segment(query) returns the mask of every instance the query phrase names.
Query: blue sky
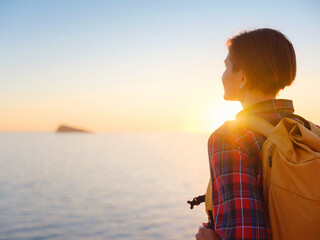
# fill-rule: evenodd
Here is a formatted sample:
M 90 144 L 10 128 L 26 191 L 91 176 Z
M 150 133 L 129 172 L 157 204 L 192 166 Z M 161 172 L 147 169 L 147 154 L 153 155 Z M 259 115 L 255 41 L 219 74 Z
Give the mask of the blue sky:
M 241 109 L 238 104 L 222 101 L 223 93 L 220 78 L 223 71 L 223 61 L 226 54 L 225 42 L 228 37 L 244 29 L 268 27 L 280 30 L 291 40 L 296 50 L 298 66 L 296 82 L 280 96 L 296 99 L 296 108 L 300 114 L 320 122 L 320 114 L 314 113 L 312 105 L 319 106 L 317 97 L 320 86 L 318 78 L 320 47 L 320 3 L 315 1 L 126 1 L 0 1 L 0 89 L 0 110 L 4 116 L 0 123 L 0 130 L 50 131 L 63 122 L 87 127 L 98 131 L 121 130 L 177 130 L 210 131 Z M 224 111 L 229 111 L 224 118 L 220 117 Z

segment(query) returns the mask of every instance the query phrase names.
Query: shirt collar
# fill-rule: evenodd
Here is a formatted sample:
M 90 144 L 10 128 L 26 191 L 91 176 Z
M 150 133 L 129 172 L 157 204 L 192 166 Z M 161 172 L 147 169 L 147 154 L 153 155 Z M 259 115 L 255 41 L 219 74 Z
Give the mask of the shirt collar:
M 273 99 L 261 102 L 249 106 L 245 108 L 236 115 L 237 117 L 242 116 L 245 114 L 250 114 L 267 113 L 284 112 L 293 113 L 294 111 L 293 103 L 291 100 L 283 99 Z

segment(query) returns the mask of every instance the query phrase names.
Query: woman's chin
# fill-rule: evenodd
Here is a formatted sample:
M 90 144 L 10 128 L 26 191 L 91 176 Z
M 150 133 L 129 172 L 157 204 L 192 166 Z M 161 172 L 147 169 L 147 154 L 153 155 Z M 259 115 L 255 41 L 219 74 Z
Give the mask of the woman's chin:
M 233 97 L 229 96 L 226 94 L 224 94 L 224 100 L 229 101 L 238 101 L 238 98 Z

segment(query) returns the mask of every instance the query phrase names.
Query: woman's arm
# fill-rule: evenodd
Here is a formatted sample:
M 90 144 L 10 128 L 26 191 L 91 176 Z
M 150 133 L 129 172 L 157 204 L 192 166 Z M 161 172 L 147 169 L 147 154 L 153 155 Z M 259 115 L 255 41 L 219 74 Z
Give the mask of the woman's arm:
M 268 239 L 268 229 L 266 225 L 264 209 L 259 184 L 257 179 L 261 178 L 261 169 L 257 171 L 254 168 L 256 162 L 259 161 L 259 152 L 257 149 L 257 159 L 250 157 L 244 149 L 238 144 L 236 139 L 230 134 L 225 132 L 215 132 L 210 138 L 208 143 L 209 151 L 210 169 L 213 191 L 213 204 L 215 227 L 215 231 L 224 239 Z M 250 138 L 245 140 L 247 142 L 252 142 L 252 135 L 244 136 Z
M 196 240 L 219 240 L 220 237 L 219 236 L 213 229 L 209 228 L 208 227 L 208 223 L 203 223 L 203 225 L 201 228 L 200 226 L 198 232 L 195 236 Z

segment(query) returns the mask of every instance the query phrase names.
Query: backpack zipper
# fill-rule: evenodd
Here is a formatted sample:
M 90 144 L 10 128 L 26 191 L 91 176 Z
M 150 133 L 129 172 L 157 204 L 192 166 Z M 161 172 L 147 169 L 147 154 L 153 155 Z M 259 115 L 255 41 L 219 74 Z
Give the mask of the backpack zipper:
M 269 149 L 268 154 L 269 167 L 272 167 L 272 154 L 275 146 L 276 145 L 272 144 Z

